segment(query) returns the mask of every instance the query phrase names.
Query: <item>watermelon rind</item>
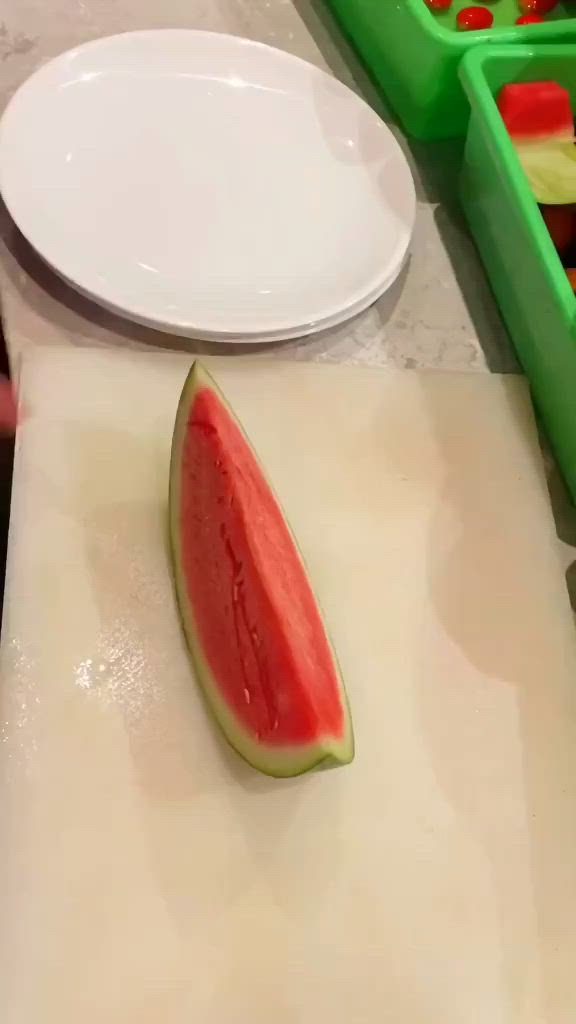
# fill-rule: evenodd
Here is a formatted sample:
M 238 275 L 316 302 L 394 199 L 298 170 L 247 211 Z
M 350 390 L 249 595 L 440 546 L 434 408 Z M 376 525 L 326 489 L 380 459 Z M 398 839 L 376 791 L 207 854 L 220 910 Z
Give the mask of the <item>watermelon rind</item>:
M 171 455 L 169 500 L 170 541 L 176 596 L 184 633 L 197 678 L 209 707 L 225 738 L 233 749 L 251 766 L 264 774 L 277 778 L 295 777 L 314 770 L 349 764 L 354 758 L 354 738 L 348 700 L 333 646 L 329 644 L 340 684 L 340 692 L 345 718 L 345 726 L 342 738 L 329 735 L 320 737 L 312 743 L 293 746 L 270 745 L 253 737 L 226 701 L 205 657 L 199 635 L 182 565 L 181 516 L 181 467 L 190 410 L 196 396 L 202 388 L 209 388 L 214 392 L 238 425 L 252 451 L 254 450 L 242 427 L 218 386 L 206 369 L 195 360 L 188 375 L 181 396 L 176 416 Z M 300 554 L 302 571 L 307 575 L 303 559 Z M 276 497 L 279 514 L 283 514 Z

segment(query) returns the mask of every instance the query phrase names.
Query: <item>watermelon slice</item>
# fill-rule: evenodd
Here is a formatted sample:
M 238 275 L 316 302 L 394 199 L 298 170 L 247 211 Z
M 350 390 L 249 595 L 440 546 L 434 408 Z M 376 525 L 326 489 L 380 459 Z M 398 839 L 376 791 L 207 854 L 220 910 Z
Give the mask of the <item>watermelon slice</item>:
M 549 205 L 561 205 L 576 202 L 576 148 L 574 144 L 574 125 L 570 93 L 557 83 L 548 81 L 506 85 L 500 92 L 498 106 L 537 201 Z
M 346 695 L 337 662 L 300 555 L 279 504 L 240 425 L 210 375 L 196 361 L 186 381 L 176 417 L 170 475 L 170 528 L 176 592 L 185 634 L 196 673 L 208 703 L 228 742 L 250 765 L 275 778 L 295 776 L 318 767 L 328 767 L 350 763 L 354 754 L 353 733 Z
M 498 107 L 510 135 L 515 143 L 570 142 L 574 140 L 574 123 L 569 92 L 554 81 L 543 81 L 505 85 L 501 91 L 498 100 Z

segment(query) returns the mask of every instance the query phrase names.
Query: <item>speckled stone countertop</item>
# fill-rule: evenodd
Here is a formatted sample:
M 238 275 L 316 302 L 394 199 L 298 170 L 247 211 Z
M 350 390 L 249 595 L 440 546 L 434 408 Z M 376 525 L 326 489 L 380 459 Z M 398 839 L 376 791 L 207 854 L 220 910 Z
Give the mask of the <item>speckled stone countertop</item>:
M 516 366 L 506 334 L 457 205 L 458 146 L 451 144 L 410 147 L 397 132 L 413 168 L 418 190 L 418 218 L 409 267 L 395 287 L 370 310 L 344 326 L 311 339 L 273 347 L 283 357 L 424 368 L 508 371 Z M 0 17 L 0 110 L 20 83 L 41 63 L 76 44 L 100 36 L 142 28 L 181 27 L 226 31 L 259 40 L 292 52 L 330 71 L 366 97 L 386 118 L 387 114 L 356 59 L 319 0 L 136 0 L 5 0 Z M 0 283 L 6 332 L 13 357 L 32 344 L 148 345 L 204 351 L 205 347 L 135 326 L 109 314 L 79 296 L 44 267 L 15 230 L 4 210 L 0 210 Z M 257 351 L 271 355 L 268 346 L 257 346 Z

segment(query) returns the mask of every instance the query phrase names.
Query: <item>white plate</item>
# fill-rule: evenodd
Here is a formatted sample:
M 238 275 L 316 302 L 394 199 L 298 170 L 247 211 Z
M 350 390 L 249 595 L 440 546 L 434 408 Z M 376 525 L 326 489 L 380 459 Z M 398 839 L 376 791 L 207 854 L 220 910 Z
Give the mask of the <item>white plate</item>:
M 48 263 L 82 292 L 135 320 L 189 336 L 252 335 L 280 338 L 329 326 L 366 307 L 395 280 L 406 257 L 415 217 L 415 192 L 410 170 L 395 138 L 375 113 L 346 87 L 318 69 L 290 55 L 253 42 L 218 34 L 168 30 L 133 33 L 96 41 L 57 58 L 34 74 L 12 99 L 0 125 L 0 188 L 11 214 L 25 236 Z
M 360 302 L 352 305 L 338 314 L 316 323 L 268 333 L 246 334 L 200 331 L 196 330 L 187 332 L 189 336 L 199 340 L 214 343 L 243 344 L 267 344 L 311 336 L 334 328 L 362 313 L 377 301 L 381 296 L 383 291 L 388 290 L 400 274 L 406 264 L 406 259 L 403 264 L 399 267 L 393 278 L 386 283 L 384 288 L 380 287 L 373 293 L 367 296 Z

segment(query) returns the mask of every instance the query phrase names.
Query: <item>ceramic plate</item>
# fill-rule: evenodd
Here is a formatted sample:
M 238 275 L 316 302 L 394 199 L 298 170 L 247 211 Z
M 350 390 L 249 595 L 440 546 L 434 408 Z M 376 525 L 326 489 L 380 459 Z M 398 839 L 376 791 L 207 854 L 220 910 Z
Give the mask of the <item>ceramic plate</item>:
M 61 56 L 40 69 L 14 96 L 0 124 L 0 189 L 17 226 L 46 261 L 84 294 L 137 321 L 184 335 L 215 338 L 228 335 L 281 338 L 322 329 L 366 307 L 395 280 L 406 257 L 415 217 L 415 191 L 409 168 L 394 136 L 376 114 L 349 89 L 312 65 L 260 44 L 220 34 L 170 30 L 134 33 L 98 40 Z

